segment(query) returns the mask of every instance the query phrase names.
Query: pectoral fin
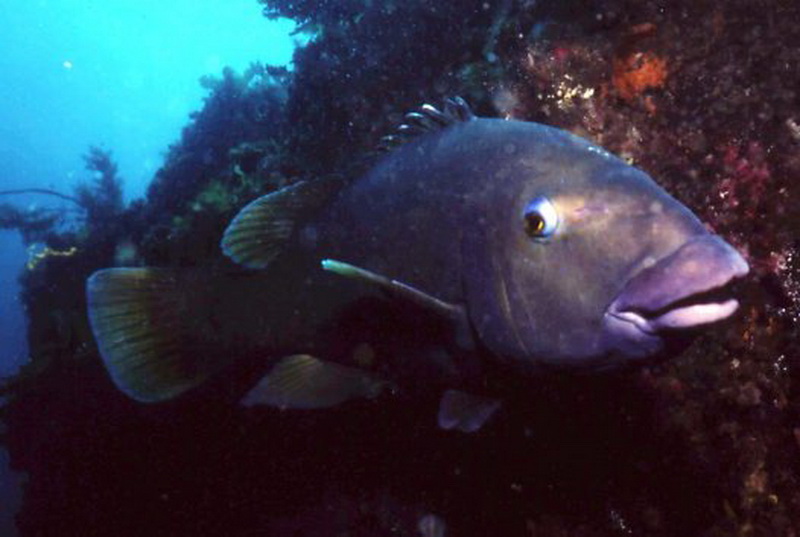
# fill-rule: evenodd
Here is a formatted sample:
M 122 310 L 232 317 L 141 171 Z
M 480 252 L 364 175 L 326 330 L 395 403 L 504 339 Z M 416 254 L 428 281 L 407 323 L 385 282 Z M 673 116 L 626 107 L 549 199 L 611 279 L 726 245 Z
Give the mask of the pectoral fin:
M 468 433 L 477 432 L 501 406 L 500 401 L 494 399 L 476 396 L 455 390 L 447 390 L 443 395 L 440 403 L 438 415 L 438 425 L 445 430 L 455 429 Z
M 456 341 L 461 348 L 470 349 L 475 346 L 464 306 L 447 302 L 402 282 L 344 262 L 332 259 L 324 259 L 321 263 L 323 269 L 336 274 L 375 285 L 382 289 L 391 296 L 408 302 L 447 319 L 452 325 Z
M 300 354 L 283 358 L 273 368 L 241 401 L 242 405 L 249 406 L 262 404 L 284 409 L 313 409 L 331 407 L 351 399 L 376 397 L 386 385 L 385 381 L 373 377 L 361 370 L 323 361 L 309 355 Z

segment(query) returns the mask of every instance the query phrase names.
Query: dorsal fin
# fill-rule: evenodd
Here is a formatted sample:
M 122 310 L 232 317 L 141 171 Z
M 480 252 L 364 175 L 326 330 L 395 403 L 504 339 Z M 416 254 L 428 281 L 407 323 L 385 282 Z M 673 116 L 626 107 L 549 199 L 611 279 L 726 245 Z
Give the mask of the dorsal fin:
M 405 122 L 398 126 L 395 132 L 382 138 L 378 148 L 380 150 L 388 151 L 418 136 L 444 128 L 454 123 L 471 121 L 476 117 L 465 100 L 457 96 L 445 100 L 443 110 L 438 109 L 432 105 L 426 103 L 416 110 L 405 115 Z
M 341 187 L 343 183 L 341 177 L 331 176 L 326 178 L 308 181 L 302 181 L 265 195 L 249 203 L 237 214 L 225 230 L 221 243 L 222 251 L 236 263 L 247 268 L 258 269 L 266 268 L 274 258 L 284 250 L 295 232 L 306 218 L 325 204 Z

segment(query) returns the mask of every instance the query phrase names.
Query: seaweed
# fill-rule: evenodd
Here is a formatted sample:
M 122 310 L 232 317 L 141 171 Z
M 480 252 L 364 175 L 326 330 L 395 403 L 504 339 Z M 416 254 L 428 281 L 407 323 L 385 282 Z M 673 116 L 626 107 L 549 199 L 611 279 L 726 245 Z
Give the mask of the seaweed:
M 0 204 L 0 229 L 5 229 L 16 230 L 21 233 L 23 240 L 26 244 L 41 241 L 51 232 L 62 218 L 62 212 L 44 208 L 34 208 L 26 210 L 21 209 L 14 205 L 10 204 Z
M 225 68 L 220 79 L 208 75 L 201 80 L 201 85 L 209 91 L 201 110 L 192 114 L 190 123 L 183 131 L 179 142 L 170 146 L 163 165 L 157 172 L 147 192 L 146 203 L 142 203 L 140 218 L 145 223 L 137 229 L 135 240 L 140 245 L 144 260 L 151 264 L 194 264 L 219 255 L 214 243 L 207 238 L 220 232 L 235 210 L 245 202 L 283 184 L 285 177 L 294 174 L 290 159 L 285 158 L 286 136 L 285 104 L 287 97 L 289 72 L 284 68 L 253 63 L 242 75 Z
M 110 153 L 94 146 L 89 148 L 89 153 L 83 156 L 86 169 L 93 173 L 94 179 L 92 184 L 81 184 L 76 189 L 76 196 L 80 204 L 87 212 L 87 218 L 91 226 L 100 226 L 107 225 L 123 211 L 122 189 L 122 183 L 117 174 L 118 168 Z

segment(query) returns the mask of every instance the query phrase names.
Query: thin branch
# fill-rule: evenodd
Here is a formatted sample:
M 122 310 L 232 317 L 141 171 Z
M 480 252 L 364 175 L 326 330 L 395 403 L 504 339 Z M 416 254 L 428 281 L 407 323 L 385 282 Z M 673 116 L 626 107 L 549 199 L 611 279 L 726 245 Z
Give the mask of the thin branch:
M 0 191 L 0 195 L 27 194 L 43 194 L 58 197 L 70 201 L 82 207 L 84 206 L 78 198 L 47 189 L 37 188 L 29 188 L 25 189 L 20 189 L 4 190 Z

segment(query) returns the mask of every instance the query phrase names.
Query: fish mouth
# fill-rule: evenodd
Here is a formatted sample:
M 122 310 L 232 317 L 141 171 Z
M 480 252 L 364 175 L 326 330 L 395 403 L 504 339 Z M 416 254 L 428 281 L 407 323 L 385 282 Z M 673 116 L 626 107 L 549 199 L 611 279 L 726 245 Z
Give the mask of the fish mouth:
M 749 265 L 735 249 L 719 237 L 711 234 L 704 234 L 689 240 L 677 250 L 631 278 L 606 310 L 606 326 L 612 334 L 622 339 L 643 341 L 660 339 L 666 333 L 691 329 L 721 321 L 733 315 L 739 307 L 739 303 L 734 297 L 736 283 L 749 273 Z M 650 341 L 650 347 L 654 346 L 654 341 Z

